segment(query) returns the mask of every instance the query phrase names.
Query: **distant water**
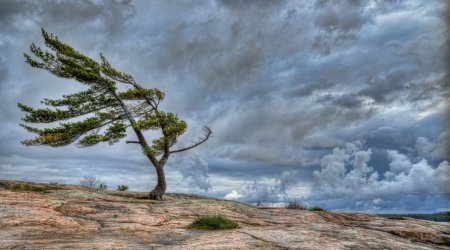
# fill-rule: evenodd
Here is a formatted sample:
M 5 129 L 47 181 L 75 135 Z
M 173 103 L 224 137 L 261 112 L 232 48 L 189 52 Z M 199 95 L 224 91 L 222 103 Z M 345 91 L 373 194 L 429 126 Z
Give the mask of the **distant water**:
M 438 223 L 446 225 L 450 225 L 450 222 L 438 222 Z

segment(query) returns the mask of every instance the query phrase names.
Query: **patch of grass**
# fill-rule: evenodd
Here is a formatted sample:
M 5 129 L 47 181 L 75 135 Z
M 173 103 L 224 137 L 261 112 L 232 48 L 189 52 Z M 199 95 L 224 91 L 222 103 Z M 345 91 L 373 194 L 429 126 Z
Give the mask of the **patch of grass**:
M 118 185 L 118 186 L 117 190 L 120 191 L 127 191 L 128 190 L 128 186 L 124 185 Z
M 215 230 L 230 229 L 234 229 L 239 227 L 238 223 L 229 219 L 226 218 L 220 215 L 211 215 L 207 216 L 203 216 L 199 217 L 192 223 L 188 226 L 188 228 L 193 229 L 200 229 Z
M 309 207 L 300 203 L 298 200 L 290 200 L 292 201 L 288 201 L 285 205 L 285 208 L 290 209 L 306 210 L 313 211 L 324 211 L 326 212 L 327 210 L 323 208 L 317 206 Z
M 0 187 L 13 191 L 26 191 L 39 192 L 43 192 L 53 190 L 60 190 L 64 189 L 63 187 L 56 183 L 46 184 L 35 184 L 31 183 L 11 182 L 2 182 L 1 184 L 0 182 Z
M 327 211 L 327 210 L 317 206 L 312 207 L 308 208 L 309 211 Z
M 285 204 L 285 208 L 290 209 L 294 209 L 305 210 L 309 209 L 307 207 L 303 205 L 297 200 L 291 200 L 293 201 L 289 201 Z

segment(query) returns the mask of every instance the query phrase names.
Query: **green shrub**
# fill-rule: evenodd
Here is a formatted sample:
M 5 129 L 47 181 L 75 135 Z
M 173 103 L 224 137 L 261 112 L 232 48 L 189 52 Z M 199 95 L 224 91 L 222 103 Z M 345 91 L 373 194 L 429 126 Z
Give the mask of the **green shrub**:
M 100 184 L 99 187 L 100 190 L 107 190 L 107 186 L 104 184 Z
M 290 209 L 294 209 L 305 210 L 309 209 L 307 207 L 303 205 L 297 200 L 293 200 L 291 201 L 287 201 L 289 202 L 285 204 L 285 208 Z
M 327 210 L 317 206 L 315 206 L 308 209 L 310 211 L 327 211 Z
M 128 186 L 124 185 L 118 185 L 118 186 L 117 190 L 120 191 L 127 191 L 128 190 Z
M 52 190 L 60 190 L 64 188 L 58 184 L 53 183 L 49 184 L 40 184 L 28 183 L 16 182 L 18 183 L 10 182 L 3 182 L 5 183 L 0 183 L 0 187 L 2 187 L 9 190 L 16 191 L 23 191 L 42 192 Z
M 220 215 L 211 215 L 207 216 L 203 216 L 199 217 L 192 223 L 188 226 L 188 228 L 195 229 L 206 229 L 210 230 L 225 229 L 232 229 L 237 228 L 239 227 L 238 223 L 224 217 Z

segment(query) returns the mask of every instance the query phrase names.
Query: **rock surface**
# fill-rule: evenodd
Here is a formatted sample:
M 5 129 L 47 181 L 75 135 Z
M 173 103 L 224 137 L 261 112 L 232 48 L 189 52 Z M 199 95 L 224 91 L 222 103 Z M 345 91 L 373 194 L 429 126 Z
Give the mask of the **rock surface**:
M 91 191 L 83 187 L 62 185 L 46 190 L 47 184 L 40 189 L 30 191 L 18 190 L 4 184 L 16 184 L 20 182 L 0 181 L 0 249 L 450 249 L 450 226 L 434 222 L 412 219 L 389 219 L 371 215 L 348 213 L 316 212 L 279 208 L 262 208 L 240 203 L 192 195 L 170 194 L 165 196 L 165 201 L 151 201 L 143 199 L 143 193 L 107 191 Z M 240 223 L 240 229 L 215 231 L 185 229 L 199 215 L 221 214 Z

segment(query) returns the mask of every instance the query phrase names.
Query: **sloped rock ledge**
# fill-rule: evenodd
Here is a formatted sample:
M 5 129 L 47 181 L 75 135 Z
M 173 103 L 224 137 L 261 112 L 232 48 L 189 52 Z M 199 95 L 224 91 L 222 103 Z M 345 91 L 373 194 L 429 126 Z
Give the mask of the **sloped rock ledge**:
M 278 208 L 261 208 L 241 203 L 210 198 L 197 195 L 168 194 L 163 201 L 151 201 L 143 199 L 145 193 L 108 191 L 93 191 L 79 186 L 39 184 L 27 183 L 23 190 L 11 188 L 11 184 L 22 182 L 0 181 L 0 249 L 24 248 L 103 249 L 224 249 L 352 249 L 450 249 L 449 244 L 450 226 L 429 221 L 410 219 L 394 220 L 366 214 L 319 212 Z M 186 228 L 198 215 L 221 214 L 240 223 L 240 229 L 221 231 L 190 230 Z

